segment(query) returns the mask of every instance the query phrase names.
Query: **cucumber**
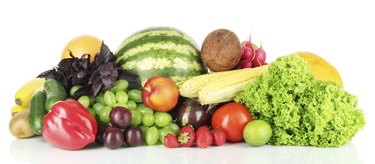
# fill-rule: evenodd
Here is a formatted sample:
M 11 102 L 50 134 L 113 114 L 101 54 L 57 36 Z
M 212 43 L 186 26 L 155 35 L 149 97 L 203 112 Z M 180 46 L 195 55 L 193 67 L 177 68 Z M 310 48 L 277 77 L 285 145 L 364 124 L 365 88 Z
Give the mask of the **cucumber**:
M 66 99 L 67 95 L 65 89 L 61 83 L 54 79 L 48 79 L 45 81 L 44 88 L 44 89 L 46 93 L 46 98 L 45 109 L 48 111 L 50 111 L 52 106 L 58 101 Z
M 40 91 L 36 93 L 35 93 L 32 98 L 30 104 L 30 116 L 29 121 L 32 131 L 37 135 L 41 135 L 41 131 L 43 127 L 43 119 L 47 112 L 45 109 L 46 94 L 45 91 Z

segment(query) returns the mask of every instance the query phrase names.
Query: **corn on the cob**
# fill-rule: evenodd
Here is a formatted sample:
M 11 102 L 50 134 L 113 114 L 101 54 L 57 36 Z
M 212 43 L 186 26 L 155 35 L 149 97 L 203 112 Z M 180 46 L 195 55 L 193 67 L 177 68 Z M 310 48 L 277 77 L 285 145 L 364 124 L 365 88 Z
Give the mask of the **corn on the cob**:
M 179 89 L 180 95 L 185 97 L 194 98 L 199 96 L 199 91 L 205 86 L 214 80 L 222 78 L 228 75 L 233 74 L 236 72 L 242 71 L 240 70 L 234 70 L 232 71 L 226 71 L 214 73 L 206 74 L 198 76 L 196 76 L 184 82 Z
M 238 95 L 241 90 L 256 77 L 266 72 L 267 72 L 268 66 L 266 65 L 261 67 L 242 69 L 238 70 L 221 72 L 204 75 L 198 76 L 191 79 L 185 82 L 180 89 L 180 94 L 185 97 L 199 97 L 200 104 L 210 104 L 224 102 L 233 100 L 234 97 Z
M 250 79 L 250 80 L 239 83 L 235 85 L 231 86 L 216 90 L 207 91 L 203 91 L 199 92 L 199 101 L 202 105 L 213 104 L 230 101 L 234 99 L 237 95 L 239 95 L 243 88 L 253 80 L 254 79 Z

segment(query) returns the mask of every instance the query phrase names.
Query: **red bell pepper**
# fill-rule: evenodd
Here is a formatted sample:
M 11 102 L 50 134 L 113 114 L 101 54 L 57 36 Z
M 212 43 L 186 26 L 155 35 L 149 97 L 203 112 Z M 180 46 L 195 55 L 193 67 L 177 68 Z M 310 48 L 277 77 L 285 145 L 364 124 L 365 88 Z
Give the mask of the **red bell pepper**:
M 78 101 L 71 99 L 66 99 L 68 100 L 58 102 L 53 105 L 50 112 L 44 117 L 44 126 L 42 130 L 42 135 L 44 139 L 56 146 L 60 148 L 72 150 L 81 149 L 87 145 L 94 142 L 97 132 L 97 124 L 95 119 L 85 107 L 81 105 Z

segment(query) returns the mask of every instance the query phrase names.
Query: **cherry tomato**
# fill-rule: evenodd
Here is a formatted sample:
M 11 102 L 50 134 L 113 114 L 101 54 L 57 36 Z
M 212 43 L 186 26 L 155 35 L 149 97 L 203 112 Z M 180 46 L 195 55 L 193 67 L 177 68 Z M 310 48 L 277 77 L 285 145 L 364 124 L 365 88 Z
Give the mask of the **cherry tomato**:
M 243 140 L 243 130 L 247 123 L 251 121 L 252 121 L 252 117 L 247 109 L 244 105 L 235 102 L 231 102 L 222 106 L 215 111 L 212 118 L 211 123 L 212 129 L 219 128 L 223 129 L 226 134 L 228 141 L 233 142 L 239 142 Z

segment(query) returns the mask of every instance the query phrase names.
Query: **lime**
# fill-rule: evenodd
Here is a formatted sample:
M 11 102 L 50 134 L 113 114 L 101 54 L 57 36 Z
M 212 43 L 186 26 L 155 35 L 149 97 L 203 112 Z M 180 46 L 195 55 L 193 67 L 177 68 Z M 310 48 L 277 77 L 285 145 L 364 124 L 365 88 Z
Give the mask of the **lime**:
M 271 137 L 272 135 L 272 131 L 271 127 L 268 122 L 261 120 L 255 120 L 248 123 L 247 124 L 244 129 L 243 134 L 244 139 L 246 142 L 247 143 L 252 146 L 261 146 L 267 143 Z

